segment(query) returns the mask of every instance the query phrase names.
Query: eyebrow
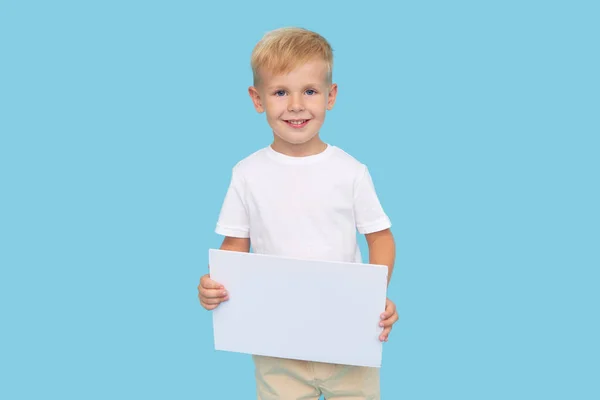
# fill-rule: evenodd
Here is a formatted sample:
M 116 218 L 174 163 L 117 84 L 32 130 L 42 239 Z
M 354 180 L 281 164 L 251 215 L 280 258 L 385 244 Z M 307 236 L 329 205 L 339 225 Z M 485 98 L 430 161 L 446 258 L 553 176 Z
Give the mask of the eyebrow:
M 267 87 L 267 90 L 284 89 L 290 89 L 284 85 L 272 85 Z M 304 88 L 306 88 L 319 87 L 320 85 L 315 83 L 311 83 L 304 86 Z

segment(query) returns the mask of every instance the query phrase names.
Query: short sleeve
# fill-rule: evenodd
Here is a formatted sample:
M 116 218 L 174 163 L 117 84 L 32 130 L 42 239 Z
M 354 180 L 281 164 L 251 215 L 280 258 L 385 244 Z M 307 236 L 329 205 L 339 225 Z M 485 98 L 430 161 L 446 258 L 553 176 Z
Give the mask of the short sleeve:
M 391 221 L 384 211 L 378 197 L 370 174 L 367 167 L 363 166 L 362 174 L 359 177 L 355 185 L 354 202 L 354 211 L 357 229 L 360 234 L 367 234 L 384 230 L 391 227 Z
M 216 233 L 225 236 L 240 238 L 249 238 L 249 226 L 247 209 L 244 200 L 244 187 L 243 182 L 238 171 L 234 168 L 232 174 L 231 180 L 221 209 L 216 228 Z

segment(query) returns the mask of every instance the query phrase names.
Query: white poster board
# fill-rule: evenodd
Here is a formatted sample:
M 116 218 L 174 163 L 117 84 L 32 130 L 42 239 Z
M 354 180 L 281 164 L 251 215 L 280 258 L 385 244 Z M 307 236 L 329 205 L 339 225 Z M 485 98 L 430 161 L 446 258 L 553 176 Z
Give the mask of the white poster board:
M 381 313 L 385 310 L 388 268 L 384 266 L 367 264 L 300 260 L 256 254 L 210 249 L 209 254 L 210 276 L 214 280 L 222 284 L 229 293 L 230 300 L 221 304 L 213 312 L 214 340 L 216 350 L 311 361 L 372 367 L 381 367 L 382 345 L 379 339 L 382 329 L 379 325 Z

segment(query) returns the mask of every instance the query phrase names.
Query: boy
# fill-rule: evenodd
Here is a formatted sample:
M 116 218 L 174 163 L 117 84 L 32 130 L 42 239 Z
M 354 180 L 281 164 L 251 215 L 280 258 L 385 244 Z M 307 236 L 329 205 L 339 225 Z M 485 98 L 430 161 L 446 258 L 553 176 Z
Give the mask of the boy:
M 241 161 L 234 167 L 230 184 L 218 220 L 216 232 L 225 237 L 220 249 L 248 253 L 251 243 L 255 253 L 330 261 L 362 262 L 355 231 L 366 235 L 369 251 L 369 263 L 388 265 L 388 284 L 392 274 L 395 256 L 395 246 L 390 221 L 380 204 L 367 168 L 342 150 L 321 140 L 319 133 L 327 111 L 332 109 L 337 96 L 337 85 L 332 83 L 332 49 L 326 40 L 316 33 L 301 28 L 283 28 L 268 33 L 256 46 L 250 59 L 255 83 L 248 89 L 256 111 L 265 114 L 273 133 L 273 143 Z M 318 363 L 259 356 L 254 356 L 258 399 L 317 399 L 323 394 L 325 398 L 346 399 L 380 399 L 379 369 Z M 208 274 L 201 278 L 198 288 L 200 303 L 208 310 L 212 310 L 229 297 L 220 283 L 211 280 Z M 388 299 L 381 323 L 383 331 L 379 339 L 385 342 L 398 317 L 395 305 Z

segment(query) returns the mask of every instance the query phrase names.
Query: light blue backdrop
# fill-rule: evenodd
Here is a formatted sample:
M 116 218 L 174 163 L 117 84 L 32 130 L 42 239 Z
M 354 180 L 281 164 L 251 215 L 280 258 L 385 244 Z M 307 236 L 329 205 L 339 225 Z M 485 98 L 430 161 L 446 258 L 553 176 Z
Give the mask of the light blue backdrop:
M 339 99 L 322 132 L 322 137 L 369 165 L 384 205 L 393 220 L 399 255 L 390 290 L 402 316 L 384 350 L 383 399 L 600 399 L 598 325 L 600 97 L 598 48 L 600 14 L 597 2 L 571 1 L 282 2 L 118 1 L 0 1 L 0 336 L 1 399 L 254 399 L 253 367 L 248 356 L 213 351 L 211 317 L 197 304 L 196 282 L 206 270 L 208 249 L 221 243 L 213 231 L 232 167 L 240 158 L 268 144 L 271 137 L 263 115 L 255 114 L 246 91 L 251 81 L 248 56 L 265 31 L 294 24 L 319 31 L 333 43 L 336 59 L 334 78 L 339 85 Z

